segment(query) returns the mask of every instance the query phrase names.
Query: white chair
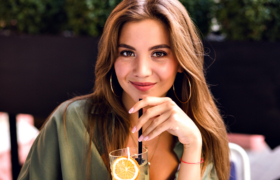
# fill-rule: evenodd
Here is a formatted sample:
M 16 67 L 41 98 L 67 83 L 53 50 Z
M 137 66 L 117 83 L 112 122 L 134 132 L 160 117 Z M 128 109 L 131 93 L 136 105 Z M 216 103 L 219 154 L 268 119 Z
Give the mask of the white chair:
M 235 165 L 236 170 L 236 174 L 237 180 L 251 180 L 250 166 L 250 162 L 247 154 L 243 148 L 238 145 L 233 143 L 229 143 L 230 153 L 230 161 L 234 163 Z

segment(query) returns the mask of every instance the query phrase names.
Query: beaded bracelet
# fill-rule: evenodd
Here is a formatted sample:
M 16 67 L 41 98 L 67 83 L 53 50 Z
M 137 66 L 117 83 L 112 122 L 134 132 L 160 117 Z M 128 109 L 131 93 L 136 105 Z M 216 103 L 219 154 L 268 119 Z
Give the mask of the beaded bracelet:
M 188 164 L 200 164 L 204 162 L 203 158 L 201 158 L 201 162 L 193 163 L 186 162 L 182 160 L 182 159 L 181 157 L 181 162 Z

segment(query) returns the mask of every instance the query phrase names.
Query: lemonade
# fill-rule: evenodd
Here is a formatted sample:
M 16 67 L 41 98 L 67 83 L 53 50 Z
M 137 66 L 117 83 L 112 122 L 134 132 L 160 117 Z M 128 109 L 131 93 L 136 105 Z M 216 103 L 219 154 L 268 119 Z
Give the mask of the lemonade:
M 121 149 L 113 151 L 109 154 L 111 172 L 113 180 L 149 180 L 149 174 L 148 155 L 148 150 L 145 148 L 143 148 L 143 153 L 139 154 L 137 154 L 138 149 L 136 148 L 127 148 L 125 149 Z M 140 165 L 138 163 L 137 158 L 138 160 L 140 156 L 142 160 L 142 161 Z
M 149 180 L 149 166 L 147 160 L 146 162 L 140 165 L 140 173 L 138 178 L 136 179 L 139 180 Z
M 140 172 L 138 178 L 135 180 L 149 180 L 149 167 L 148 162 L 146 162 L 144 163 L 139 166 L 140 170 Z M 117 180 L 116 177 L 115 179 L 112 173 L 113 180 Z

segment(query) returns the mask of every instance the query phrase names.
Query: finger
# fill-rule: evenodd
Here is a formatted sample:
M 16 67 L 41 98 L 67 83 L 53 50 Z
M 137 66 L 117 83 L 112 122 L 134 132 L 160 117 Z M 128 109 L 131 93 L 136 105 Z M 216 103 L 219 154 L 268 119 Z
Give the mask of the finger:
M 165 103 L 161 104 L 157 106 L 155 106 L 146 110 L 146 111 L 139 119 L 134 129 L 134 132 L 133 133 L 139 130 L 140 130 L 141 126 L 142 128 L 144 124 L 148 121 L 156 116 L 159 116 L 169 110 L 170 108 L 168 104 L 169 103 Z
M 142 134 L 144 138 L 145 137 L 149 135 L 147 134 L 149 134 L 154 130 L 161 124 L 163 123 L 170 118 L 171 114 L 172 114 L 170 110 L 162 114 L 158 117 L 153 120 L 149 120 L 151 121 L 149 125 Z
M 143 135 L 143 140 L 146 141 L 152 140 L 153 139 L 165 131 L 169 129 L 169 126 L 170 124 L 168 120 L 165 121 L 159 125 L 151 132 L 146 136 L 144 137 Z
M 138 111 L 142 108 L 144 108 L 150 106 L 155 106 L 163 103 L 164 102 L 168 101 L 173 102 L 171 98 L 167 97 L 147 97 L 142 100 L 136 103 L 129 111 L 130 115 L 132 113 L 134 113 Z

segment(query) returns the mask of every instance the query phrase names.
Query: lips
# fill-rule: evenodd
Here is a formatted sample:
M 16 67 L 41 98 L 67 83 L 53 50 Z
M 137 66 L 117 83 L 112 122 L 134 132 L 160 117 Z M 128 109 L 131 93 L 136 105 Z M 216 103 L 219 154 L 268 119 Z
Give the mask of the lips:
M 147 91 L 153 87 L 156 83 L 146 82 L 131 82 L 132 85 L 136 88 L 141 91 Z

